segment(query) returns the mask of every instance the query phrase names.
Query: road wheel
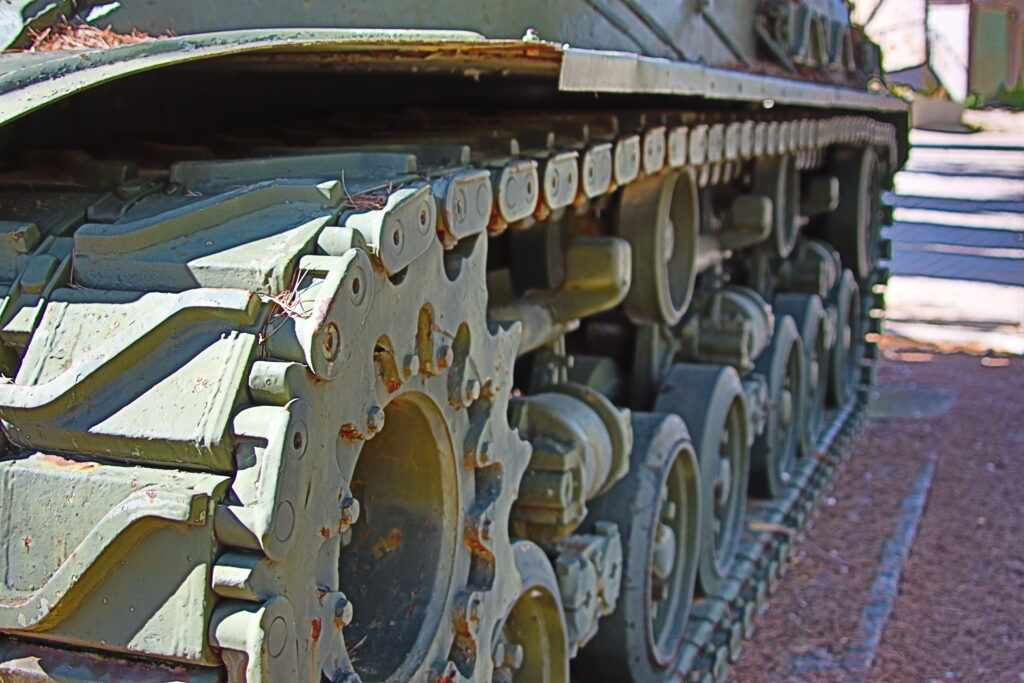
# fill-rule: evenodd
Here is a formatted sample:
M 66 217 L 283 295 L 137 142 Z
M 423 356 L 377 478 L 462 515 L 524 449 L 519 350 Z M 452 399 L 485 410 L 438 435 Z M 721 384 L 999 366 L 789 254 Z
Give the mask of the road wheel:
M 847 269 L 842 274 L 829 296 L 829 306 L 836 311 L 836 339 L 831 352 L 830 360 L 828 397 L 830 405 L 837 406 L 842 405 L 853 396 L 859 383 L 860 364 L 865 354 L 860 301 L 858 286 L 853 272 Z
M 839 181 L 840 197 L 838 206 L 826 219 L 823 236 L 839 251 L 843 265 L 851 269 L 859 280 L 863 280 L 869 276 L 877 259 L 880 230 L 880 182 L 878 158 L 873 148 L 840 148 L 833 153 L 830 168 Z
M 793 318 L 803 343 L 805 362 L 805 391 L 803 404 L 800 452 L 804 457 L 815 453 L 817 439 L 824 426 L 824 411 L 829 377 L 828 373 L 832 331 L 821 298 L 815 295 L 793 293 L 776 295 L 773 304 L 774 313 L 779 316 L 788 315 Z
M 732 367 L 689 364 L 676 364 L 666 376 L 655 403 L 655 411 L 673 412 L 681 416 L 689 427 L 700 469 L 702 509 L 701 516 L 701 551 L 698 563 L 698 590 L 703 594 L 711 594 L 720 588 L 734 559 L 739 540 L 749 478 L 749 453 L 747 406 L 739 377 Z
M 803 427 L 803 406 L 805 389 L 803 344 L 793 319 L 788 315 L 776 319 L 775 331 L 771 342 L 755 363 L 755 371 L 767 377 L 770 406 L 764 430 L 754 442 L 751 451 L 751 487 L 756 494 L 774 498 L 782 495 L 794 466 Z
M 692 600 L 700 548 L 700 482 L 696 456 L 684 421 L 675 414 L 634 413 L 632 421 L 634 441 L 629 474 L 605 495 L 590 503 L 589 521 L 616 523 L 623 543 L 624 561 L 621 592 L 615 611 L 601 622 L 599 633 L 580 654 L 573 667 L 588 680 L 661 681 L 671 674 L 680 648 Z

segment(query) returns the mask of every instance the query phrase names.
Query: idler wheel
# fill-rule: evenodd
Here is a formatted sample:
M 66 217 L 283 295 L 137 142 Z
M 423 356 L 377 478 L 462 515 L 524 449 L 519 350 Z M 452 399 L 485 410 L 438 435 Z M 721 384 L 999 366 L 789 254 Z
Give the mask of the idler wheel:
M 676 364 L 666 375 L 655 403 L 655 411 L 674 412 L 683 418 L 689 428 L 699 465 L 701 485 L 701 550 L 698 562 L 698 590 L 703 594 L 712 594 L 720 588 L 734 559 L 739 540 L 749 477 L 749 455 L 747 403 L 738 374 L 732 367 L 685 364 Z
M 611 521 L 618 525 L 624 556 L 622 587 L 616 610 L 601 621 L 600 631 L 575 660 L 574 668 L 588 680 L 661 681 L 671 674 L 681 645 L 691 604 L 700 552 L 700 477 L 695 453 L 684 421 L 674 414 L 634 413 L 632 419 L 634 438 L 629 474 L 606 494 L 591 502 L 588 521 Z
M 627 185 L 622 191 L 616 220 L 617 230 L 632 245 L 632 284 L 623 305 L 627 314 L 634 323 L 677 324 L 688 307 L 693 291 L 696 273 L 698 238 L 700 220 L 697 181 L 691 169 L 650 177 Z
M 781 497 L 793 469 L 803 427 L 801 418 L 805 387 L 803 343 L 793 320 L 789 315 L 778 317 L 773 338 L 767 349 L 755 360 L 755 372 L 767 377 L 770 406 L 764 430 L 755 440 L 751 449 L 751 488 L 755 493 L 772 498 Z
M 807 457 L 814 453 L 818 436 L 824 427 L 825 403 L 829 378 L 829 360 L 831 344 L 831 333 L 827 315 L 820 297 L 815 295 L 789 293 L 776 296 L 773 303 L 774 313 L 778 316 L 790 315 L 796 324 L 803 344 L 805 363 L 805 385 L 801 423 L 800 453 Z
M 829 296 L 829 306 L 836 310 L 836 339 L 831 352 L 830 363 L 828 397 L 831 405 L 840 406 L 852 397 L 860 381 L 860 365 L 865 354 L 859 291 L 853 271 L 845 269 Z
M 839 205 L 826 218 L 823 233 L 824 238 L 834 246 L 840 254 L 843 265 L 851 269 L 859 280 L 865 280 L 870 274 L 877 258 L 881 218 L 880 211 L 880 180 L 878 159 L 875 150 L 869 147 L 859 148 L 840 148 L 833 153 L 830 168 L 839 181 Z

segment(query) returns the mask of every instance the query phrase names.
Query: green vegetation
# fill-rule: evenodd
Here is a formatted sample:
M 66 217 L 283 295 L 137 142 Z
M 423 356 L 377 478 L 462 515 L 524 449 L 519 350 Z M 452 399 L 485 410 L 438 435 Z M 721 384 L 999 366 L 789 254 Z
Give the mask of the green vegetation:
M 1001 105 L 1016 110 L 1024 109 L 1024 82 L 1020 82 L 1011 87 L 1002 86 L 996 98 L 996 102 Z

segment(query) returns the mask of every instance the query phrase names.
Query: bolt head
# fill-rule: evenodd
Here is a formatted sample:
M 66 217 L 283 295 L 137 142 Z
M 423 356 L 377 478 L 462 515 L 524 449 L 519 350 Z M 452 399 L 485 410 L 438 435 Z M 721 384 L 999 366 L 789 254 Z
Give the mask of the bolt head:
M 342 593 L 338 598 L 335 604 L 334 617 L 335 621 L 341 624 L 342 626 L 346 626 L 351 623 L 354 615 L 354 610 L 351 602 Z
M 522 665 L 524 657 L 524 650 L 521 644 L 515 643 L 511 643 L 506 649 L 504 654 L 503 663 L 510 668 L 517 671 Z
M 453 683 L 457 680 L 458 672 L 456 665 L 452 662 L 448 661 L 444 666 L 439 675 L 435 679 L 435 683 Z
M 470 379 L 466 381 L 464 389 L 464 398 L 466 405 L 478 399 L 481 391 L 479 381 L 475 379 Z
M 351 495 L 346 494 L 342 499 L 341 506 L 341 513 L 340 520 L 343 525 L 351 525 L 357 522 L 360 512 L 360 502 Z
M 384 410 L 379 406 L 371 406 L 367 412 L 367 419 L 365 433 L 369 435 L 374 435 L 378 433 L 383 429 L 385 418 Z
M 493 519 L 490 513 L 484 513 L 484 514 L 473 519 L 473 525 L 477 534 L 478 538 L 484 541 L 489 541 L 491 538 L 491 529 L 493 525 Z
M 483 600 L 475 594 L 469 601 L 467 613 L 468 619 L 471 621 L 479 621 L 483 615 Z
M 341 345 L 341 338 L 340 331 L 335 323 L 331 322 L 325 326 L 321 336 L 321 352 L 325 360 L 329 362 L 336 360 L 339 354 Z

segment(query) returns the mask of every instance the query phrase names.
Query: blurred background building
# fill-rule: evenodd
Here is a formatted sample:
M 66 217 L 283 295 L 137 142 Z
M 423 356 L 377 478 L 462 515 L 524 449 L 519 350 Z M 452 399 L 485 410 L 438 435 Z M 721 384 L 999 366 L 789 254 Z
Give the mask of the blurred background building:
M 1024 107 L 1024 0 L 855 0 L 854 20 L 864 26 L 869 36 L 883 47 L 883 65 L 891 82 L 907 85 L 923 93 L 945 95 L 951 100 L 972 105 L 991 104 Z

